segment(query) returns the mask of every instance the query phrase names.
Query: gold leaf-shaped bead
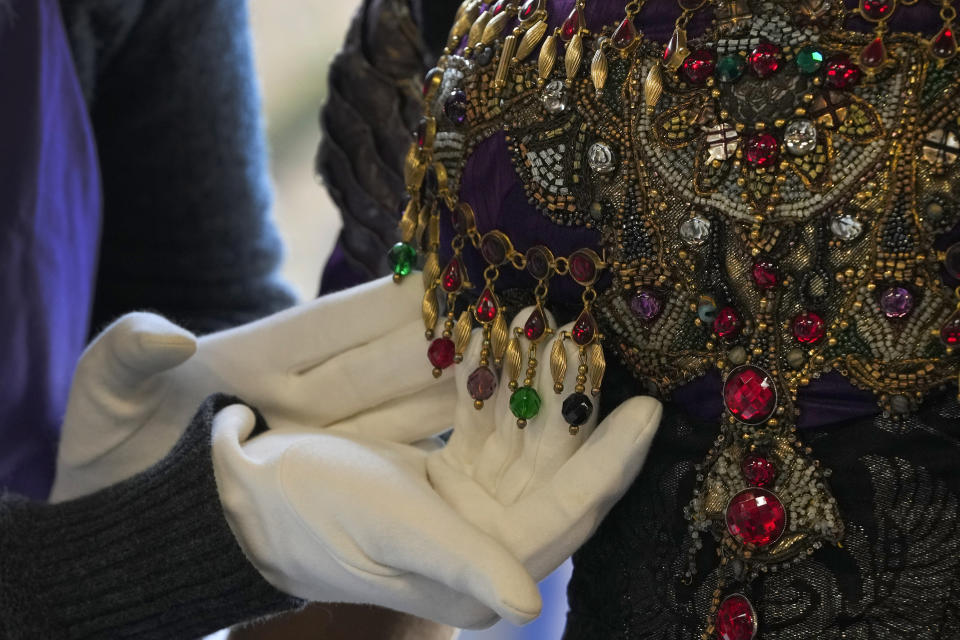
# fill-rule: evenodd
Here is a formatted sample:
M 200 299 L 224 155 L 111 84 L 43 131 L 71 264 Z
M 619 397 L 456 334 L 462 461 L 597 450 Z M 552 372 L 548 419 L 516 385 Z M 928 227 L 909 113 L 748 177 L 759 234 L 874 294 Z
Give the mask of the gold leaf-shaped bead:
M 565 70 L 567 79 L 572 79 L 576 77 L 581 65 L 583 53 L 583 43 L 581 35 L 578 33 L 573 36 L 568 45 L 565 56 Z
M 557 39 L 555 35 L 551 35 L 546 38 L 540 51 L 538 62 L 538 75 L 541 82 L 544 82 L 551 74 L 555 65 L 557 56 Z
M 463 311 L 460 316 L 454 328 L 453 335 L 455 347 L 455 354 L 462 355 L 465 351 L 472 335 L 472 320 L 469 311 Z
M 491 335 L 491 344 L 492 352 L 495 362 L 501 361 L 505 352 L 509 338 L 509 330 L 502 309 L 497 314 L 493 323 Z
M 500 36 L 505 26 L 511 17 L 508 12 L 504 11 L 499 14 L 488 21 L 483 31 L 480 41 L 482 45 L 490 45 L 496 38 Z
M 516 58 L 521 61 L 527 58 L 539 44 L 546 33 L 548 27 L 546 21 L 540 20 L 528 30 L 521 41 L 516 53 Z
M 562 385 L 566 374 L 567 366 L 567 356 L 563 338 L 559 337 L 554 342 L 551 349 L 550 364 L 551 375 L 555 385 Z
M 589 362 L 589 369 L 591 378 L 592 388 L 597 390 L 601 387 L 606 368 L 606 363 L 603 349 L 600 343 L 596 341 L 590 345 Z
M 410 147 L 405 157 L 404 168 L 404 174 L 405 184 L 408 190 L 415 191 L 420 189 L 426 170 L 426 164 L 423 160 L 418 145 L 414 142 Z
M 471 27 L 468 36 L 467 43 L 467 47 L 472 49 L 480 42 L 483 34 L 488 22 L 490 21 L 491 15 L 489 11 L 483 11 Z
M 595 88 L 598 93 L 603 91 L 608 75 L 608 62 L 606 56 L 602 47 L 597 49 L 592 61 L 591 68 L 591 78 Z
M 663 92 L 663 82 L 662 78 L 661 67 L 659 63 L 654 63 L 651 67 L 644 83 L 644 93 L 645 103 L 648 114 L 652 114 L 660 100 Z
M 436 285 L 436 281 L 440 274 L 440 267 L 437 252 L 431 251 L 426 254 L 422 272 L 423 284 L 424 288 L 430 288 Z
M 504 356 L 504 370 L 508 380 L 516 380 L 519 375 L 522 363 L 522 352 L 520 343 L 518 338 L 514 337 L 509 341 L 506 352 Z
M 422 317 L 425 329 L 432 332 L 435 329 L 439 315 L 439 307 L 435 288 L 431 287 L 425 291 L 422 303 Z

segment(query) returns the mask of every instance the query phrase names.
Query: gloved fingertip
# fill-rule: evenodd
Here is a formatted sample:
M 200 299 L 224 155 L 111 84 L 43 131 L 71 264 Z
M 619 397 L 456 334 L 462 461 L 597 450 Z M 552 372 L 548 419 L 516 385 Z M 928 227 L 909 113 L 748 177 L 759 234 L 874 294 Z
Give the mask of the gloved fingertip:
M 137 338 L 142 351 L 151 362 L 166 369 L 178 365 L 193 356 L 197 350 L 197 340 L 191 333 L 172 324 L 176 331 L 165 332 L 161 333 L 152 331 L 139 333 Z
M 214 439 L 225 438 L 239 442 L 245 441 L 253 431 L 256 425 L 256 416 L 248 406 L 241 404 L 234 404 L 221 409 L 213 418 L 212 428 Z
M 509 600 L 501 600 L 497 612 L 500 616 L 514 624 L 519 625 L 524 625 L 534 620 L 540 615 L 542 608 L 542 600 L 536 585 L 531 582 L 532 590 L 522 594 L 518 594 Z

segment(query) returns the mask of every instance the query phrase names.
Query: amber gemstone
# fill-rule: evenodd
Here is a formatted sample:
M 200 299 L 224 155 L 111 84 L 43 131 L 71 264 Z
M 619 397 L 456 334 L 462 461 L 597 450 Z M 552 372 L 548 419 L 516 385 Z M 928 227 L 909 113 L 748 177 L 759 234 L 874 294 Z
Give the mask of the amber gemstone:
M 456 257 L 450 260 L 441 277 L 441 285 L 445 292 L 451 293 L 459 291 L 463 284 L 462 269 L 461 263 Z
M 523 330 L 525 335 L 528 340 L 535 341 L 542 337 L 545 332 L 547 324 L 545 316 L 541 308 L 537 305 L 533 310 L 525 323 Z
M 878 21 L 888 17 L 893 7 L 893 0 L 861 0 L 861 9 L 866 17 L 872 20 Z
M 571 330 L 571 336 L 576 344 L 583 347 L 593 341 L 597 331 L 597 326 L 595 320 L 592 315 L 588 310 L 584 310 L 580 315 Z
M 475 316 L 478 322 L 485 323 L 491 322 L 495 319 L 498 312 L 498 304 L 496 298 L 493 293 L 489 288 L 485 288 L 478 299 L 475 311 Z
M 862 72 L 858 66 L 852 62 L 846 54 L 838 54 L 830 58 L 825 64 L 825 83 L 830 88 L 841 90 L 851 88 L 856 85 L 860 79 Z
M 749 67 L 757 77 L 764 78 L 770 76 L 778 70 L 780 66 L 781 49 L 776 45 L 768 43 L 760 43 L 749 54 L 747 60 Z
M 886 47 L 882 39 L 878 37 L 865 47 L 863 49 L 860 54 L 860 63 L 867 68 L 875 68 L 880 66 L 886 61 Z
M 759 259 L 754 264 L 752 268 L 751 273 L 754 282 L 757 287 L 762 290 L 768 290 L 774 288 L 778 283 L 778 275 L 774 263 L 768 259 Z
M 944 26 L 931 43 L 931 50 L 934 56 L 941 59 L 949 58 L 956 54 L 957 50 L 957 42 L 952 27 L 948 26 Z
M 578 251 L 569 257 L 569 268 L 570 274 L 574 280 L 580 284 L 590 284 L 595 280 L 597 272 L 597 267 L 594 261 L 590 255 L 583 251 Z
M 793 320 L 791 325 L 792 333 L 797 340 L 804 344 L 815 344 L 821 341 L 825 335 L 825 323 L 821 316 L 814 312 L 810 311 L 804 311 L 796 316 Z
M 744 145 L 745 157 L 748 163 L 760 168 L 766 168 L 772 166 L 776 161 L 779 156 L 779 144 L 776 138 L 770 133 L 763 132 L 755 134 L 746 139 Z
M 560 30 L 561 39 L 568 41 L 582 28 L 580 12 L 575 7 L 564 22 Z
M 632 20 L 628 17 L 623 20 L 614 32 L 611 39 L 615 47 L 620 49 L 624 49 L 634 42 L 637 36 L 637 32 Z
M 763 422 L 773 414 L 777 403 L 775 385 L 770 375 L 762 369 L 749 365 L 744 365 L 731 372 L 724 384 L 723 391 L 724 404 L 729 412 L 740 421 L 749 424 L 758 424 Z
M 752 486 L 764 488 L 770 486 L 776 478 L 776 471 L 775 467 L 771 461 L 765 457 L 757 454 L 751 454 L 744 457 L 741 463 L 741 470 L 747 483 Z
M 953 313 L 942 327 L 940 331 L 941 341 L 947 346 L 952 347 L 960 345 L 960 310 Z
M 744 544 L 753 547 L 764 547 L 777 541 L 784 532 L 786 525 L 786 510 L 783 504 L 775 494 L 763 488 L 753 487 L 740 492 L 732 498 L 726 510 L 725 519 L 728 530 L 732 536 Z
M 758 626 L 756 613 L 748 599 L 741 594 L 734 594 L 724 599 L 719 606 L 715 618 L 715 627 L 718 640 L 753 640 L 756 635 Z
M 483 401 L 492 397 L 497 387 L 498 382 L 496 374 L 487 366 L 480 366 L 471 373 L 467 381 L 467 388 L 471 398 L 475 400 Z
M 718 311 L 713 323 L 713 330 L 719 337 L 724 338 L 732 337 L 739 333 L 741 326 L 740 318 L 736 311 L 731 307 L 724 307 Z
M 716 55 L 712 50 L 706 49 L 700 49 L 695 51 L 683 61 L 682 69 L 684 75 L 691 84 L 702 84 L 713 75 L 716 68 Z
M 438 338 L 433 340 L 428 349 L 428 359 L 433 366 L 442 369 L 446 369 L 454 363 L 455 351 L 455 344 L 450 338 Z

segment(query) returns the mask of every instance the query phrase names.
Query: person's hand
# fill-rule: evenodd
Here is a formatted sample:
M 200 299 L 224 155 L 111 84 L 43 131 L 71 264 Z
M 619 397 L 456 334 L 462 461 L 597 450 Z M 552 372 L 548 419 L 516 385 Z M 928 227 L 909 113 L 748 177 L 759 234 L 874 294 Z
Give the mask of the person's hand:
M 124 316 L 101 334 L 86 351 L 78 364 L 67 407 L 51 500 L 60 501 L 90 493 L 144 470 L 169 452 L 203 399 L 213 392 L 231 393 L 257 407 L 271 423 L 276 419 L 293 420 L 319 428 L 373 408 L 388 415 L 396 412 L 447 415 L 453 408 L 452 375 L 435 380 L 426 361 L 426 345 L 419 313 L 422 290 L 418 278 L 409 278 L 399 285 L 386 278 L 292 308 L 251 324 L 196 339 L 192 334 L 156 314 L 136 313 Z M 401 432 L 387 422 L 378 425 L 401 439 L 414 440 L 431 434 L 410 423 L 410 432 Z
M 246 441 L 254 423 L 251 411 L 237 405 L 218 416 L 214 437 L 214 465 L 225 511 L 244 550 L 264 576 L 279 589 L 309 599 L 374 603 L 462 627 L 485 626 L 498 614 L 518 623 L 532 619 L 539 610 L 539 596 L 533 584 L 558 566 L 584 542 L 637 475 L 659 422 L 661 405 L 651 398 L 632 398 L 597 426 L 594 418 L 572 437 L 561 414 L 562 397 L 554 394 L 548 371 L 541 367 L 535 383 L 544 401 L 540 414 L 521 431 L 508 408 L 510 391 L 504 383 L 483 410 L 477 411 L 466 390 L 466 378 L 479 361 L 480 339 L 476 336 L 461 365 L 457 365 L 457 406 L 453 415 L 423 415 L 394 411 L 350 417 L 321 431 L 299 421 L 273 420 L 270 431 Z M 454 422 L 454 432 L 448 446 L 428 451 L 421 445 L 403 444 L 412 438 L 384 437 L 382 423 L 401 433 L 439 432 Z M 565 381 L 568 388 L 574 387 L 575 368 Z

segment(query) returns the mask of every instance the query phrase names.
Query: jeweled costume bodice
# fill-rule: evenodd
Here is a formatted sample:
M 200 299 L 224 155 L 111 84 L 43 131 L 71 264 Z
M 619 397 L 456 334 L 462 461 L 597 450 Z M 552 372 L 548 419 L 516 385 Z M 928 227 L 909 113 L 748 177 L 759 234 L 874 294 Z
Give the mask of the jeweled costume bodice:
M 510 361 L 507 341 L 498 355 L 496 279 L 512 267 L 537 280 L 565 275 L 587 288 L 582 315 L 605 333 L 603 351 L 616 353 L 648 391 L 664 395 L 715 370 L 722 378 L 720 427 L 696 425 L 679 410 L 667 419 L 638 486 L 618 508 L 637 537 L 627 547 L 647 542 L 659 552 L 637 551 L 637 570 L 615 594 L 641 593 L 647 601 L 622 603 L 655 616 L 603 632 L 618 637 L 800 638 L 797 629 L 851 633 L 846 638 L 943 637 L 950 609 L 937 598 L 935 625 L 926 611 L 921 634 L 887 620 L 889 604 L 850 593 L 882 579 L 896 592 L 898 570 L 880 566 L 892 558 L 937 563 L 926 550 L 910 558 L 904 522 L 923 523 L 942 509 L 947 530 L 928 534 L 954 544 L 955 479 L 943 479 L 944 454 L 957 448 L 952 406 L 940 400 L 916 418 L 925 397 L 957 379 L 960 320 L 953 288 L 960 273 L 960 247 L 949 242 L 960 215 L 955 198 L 960 174 L 960 87 L 950 4 L 942 3 L 943 27 L 935 34 L 850 32 L 843 7 L 826 1 L 717 3 L 714 21 L 694 38 L 679 21 L 666 49 L 638 32 L 629 6 L 622 20 L 592 24 L 581 2 L 556 15 L 552 3 L 464 3 L 444 58 L 425 84 L 426 116 L 406 164 L 411 201 L 400 228 L 407 243 L 419 238 L 426 253 L 424 319 L 431 328 L 448 304 L 449 326 L 430 351 L 438 372 L 452 363 L 471 320 L 481 324 L 492 343 L 491 362 Z M 552 263 L 549 277 L 533 273 L 529 238 L 513 233 L 506 215 L 493 230 L 476 214 L 476 156 L 497 143 L 505 146 L 528 201 L 566 237 L 546 246 L 567 252 L 571 241 L 590 246 Z M 837 433 L 797 433 L 798 393 L 830 371 L 875 394 L 884 418 L 851 424 Z M 471 242 L 487 264 L 480 300 L 454 322 L 457 297 L 465 295 Z M 595 566 L 608 563 L 609 539 L 624 538 L 616 514 L 584 552 Z M 453 211 L 453 258 L 441 269 L 442 209 Z M 801 583 L 810 583 L 809 600 L 791 623 L 784 598 Z M 957 582 L 957 565 L 941 557 L 934 582 L 951 594 Z M 887 28 L 894 3 L 865 2 L 860 13 Z M 598 331 L 592 328 L 581 362 L 604 369 Z M 586 638 L 590 614 L 574 596 L 571 635 Z M 607 279 L 577 277 L 576 259 L 595 255 Z M 898 594 L 902 616 L 923 607 L 923 597 Z M 879 510 L 904 510 L 890 532 L 880 522 Z M 842 456 L 812 445 L 845 440 Z M 851 475 L 851 485 L 837 489 L 832 470 Z M 449 340 L 449 359 L 434 359 L 436 345 Z M 710 3 L 683 0 L 690 17 Z M 904 458 L 895 457 L 896 437 L 904 437 Z M 873 517 L 856 500 L 872 496 Z M 932 472 L 920 463 L 929 448 Z M 808 625 L 813 610 L 821 627 Z

